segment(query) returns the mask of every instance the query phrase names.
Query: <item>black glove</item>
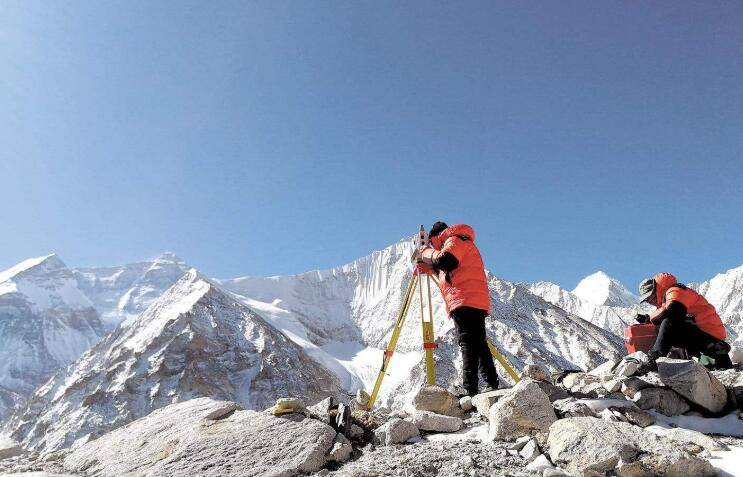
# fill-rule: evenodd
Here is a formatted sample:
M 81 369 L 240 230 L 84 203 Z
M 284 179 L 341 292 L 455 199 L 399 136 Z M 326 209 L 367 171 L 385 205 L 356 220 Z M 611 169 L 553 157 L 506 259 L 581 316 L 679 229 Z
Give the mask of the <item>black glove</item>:
M 647 314 L 639 314 L 639 312 L 636 316 L 635 320 L 639 323 L 644 324 L 649 322 L 649 315 Z

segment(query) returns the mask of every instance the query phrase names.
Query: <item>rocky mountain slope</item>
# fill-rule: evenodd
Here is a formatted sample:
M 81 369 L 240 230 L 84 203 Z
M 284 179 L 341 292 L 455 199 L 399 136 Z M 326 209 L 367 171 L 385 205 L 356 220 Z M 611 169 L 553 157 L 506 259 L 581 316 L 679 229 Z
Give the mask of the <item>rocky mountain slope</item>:
M 362 386 L 368 389 L 376 375 L 411 273 L 410 259 L 412 244 L 405 240 L 339 268 L 292 276 L 261 278 L 247 277 L 218 281 L 220 285 L 232 291 L 308 352 L 314 358 L 340 376 L 348 390 Z M 527 362 L 543 364 L 551 369 L 588 368 L 623 352 L 621 339 L 543 300 L 522 286 L 505 281 L 488 274 L 493 312 L 487 323 L 489 335 L 518 368 Z M 413 302 L 379 401 L 388 405 L 399 405 L 410 400 L 410 395 L 423 381 L 419 298 Z M 460 359 L 452 322 L 446 315 L 438 290 L 432 284 L 439 382 L 447 385 L 458 381 Z
M 188 265 L 173 253 L 167 252 L 153 260 L 134 263 L 120 266 L 74 268 L 73 273 L 80 289 L 92 302 L 99 313 L 107 329 L 111 330 L 127 319 L 135 318 L 172 285 L 189 269 Z
M 24 261 L 0 274 L 0 419 L 12 409 L 18 406 L 23 399 L 58 369 L 77 359 L 81 354 L 104 335 L 104 330 L 93 304 L 78 288 L 72 272 L 55 254 Z
M 340 386 L 334 375 L 308 357 L 304 351 L 267 323 L 262 318 L 192 270 L 184 276 L 135 320 L 127 322 L 36 391 L 25 409 L 12 417 L 5 428 L 28 449 L 56 449 L 93 438 L 169 404 L 203 396 L 234 401 L 249 409 L 264 409 L 279 396 L 300 395 L 312 400 L 340 393 Z
M 730 336 L 728 341 L 734 342 L 743 347 L 743 264 L 718 275 L 707 281 L 697 284 L 689 284 L 707 298 L 710 303 L 715 307 L 725 323 Z

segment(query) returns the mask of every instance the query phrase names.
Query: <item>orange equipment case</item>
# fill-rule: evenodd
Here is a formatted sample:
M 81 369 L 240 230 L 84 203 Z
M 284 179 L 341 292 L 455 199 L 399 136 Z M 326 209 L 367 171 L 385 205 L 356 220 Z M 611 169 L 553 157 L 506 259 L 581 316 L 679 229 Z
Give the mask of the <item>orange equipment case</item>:
M 646 353 L 651 349 L 655 342 L 658 332 L 657 327 L 651 323 L 644 324 L 634 324 L 624 329 L 624 334 L 625 346 L 629 354 L 637 351 L 642 351 Z

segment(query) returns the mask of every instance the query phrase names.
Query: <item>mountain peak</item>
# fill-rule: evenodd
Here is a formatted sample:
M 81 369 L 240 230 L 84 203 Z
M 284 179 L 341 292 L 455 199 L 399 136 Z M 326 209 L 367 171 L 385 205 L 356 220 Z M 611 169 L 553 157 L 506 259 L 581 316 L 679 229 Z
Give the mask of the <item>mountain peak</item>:
M 53 270 L 66 267 L 63 261 L 54 253 L 48 255 L 27 259 L 0 273 L 0 283 L 7 281 L 35 269 L 42 268 L 49 270 Z
M 626 288 L 622 283 L 600 270 L 583 278 L 572 292 L 573 294 L 586 301 L 599 306 L 631 306 L 637 302 L 637 298 L 630 292 Z
M 173 252 L 169 251 L 165 251 L 155 258 L 154 262 L 164 262 L 183 263 L 184 261 L 178 255 Z

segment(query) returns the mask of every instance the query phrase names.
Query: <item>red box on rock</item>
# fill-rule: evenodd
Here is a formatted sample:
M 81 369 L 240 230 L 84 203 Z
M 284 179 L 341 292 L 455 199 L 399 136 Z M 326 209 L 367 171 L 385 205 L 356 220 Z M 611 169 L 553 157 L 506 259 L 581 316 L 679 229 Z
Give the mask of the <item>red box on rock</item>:
M 651 349 L 655 342 L 658 333 L 657 328 L 654 324 L 650 323 L 645 324 L 635 324 L 625 328 L 624 335 L 625 343 L 628 353 L 632 353 L 638 351 L 642 351 L 646 353 Z

